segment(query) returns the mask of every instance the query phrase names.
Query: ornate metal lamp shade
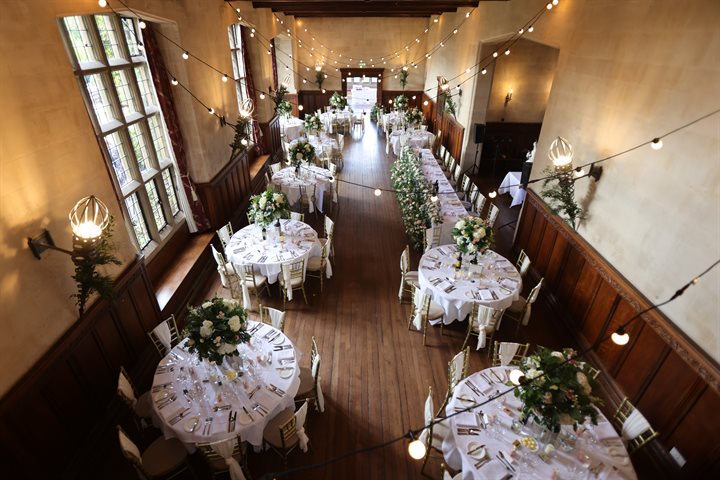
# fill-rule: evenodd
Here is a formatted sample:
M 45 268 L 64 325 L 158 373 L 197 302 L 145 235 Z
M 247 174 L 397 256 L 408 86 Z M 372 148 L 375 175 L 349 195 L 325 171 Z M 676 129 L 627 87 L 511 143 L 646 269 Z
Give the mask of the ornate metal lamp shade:
M 253 100 L 247 99 L 243 101 L 242 106 L 239 112 L 240 116 L 243 118 L 250 118 L 254 112 L 254 105 L 252 101 Z
M 551 159 L 556 170 L 568 170 L 572 168 L 573 152 L 573 147 L 567 140 L 559 136 L 551 144 L 548 155 L 550 159 Z
M 104 230 L 108 226 L 110 219 L 109 212 L 107 206 L 93 195 L 91 195 L 79 200 L 69 214 L 69 218 L 73 234 L 73 247 L 76 252 L 92 248 L 100 238 Z

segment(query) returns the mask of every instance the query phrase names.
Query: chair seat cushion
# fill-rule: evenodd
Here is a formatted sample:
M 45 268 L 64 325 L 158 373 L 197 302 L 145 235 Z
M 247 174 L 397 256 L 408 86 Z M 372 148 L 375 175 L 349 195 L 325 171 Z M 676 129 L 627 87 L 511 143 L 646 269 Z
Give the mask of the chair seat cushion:
M 520 298 L 520 299 L 513 302 L 510 307 L 509 306 L 507 310 L 512 313 L 522 313 L 523 310 L 526 302 L 525 298 L 521 297 Z
M 280 427 L 291 419 L 295 414 L 293 406 L 281 412 L 267 423 L 263 432 L 263 437 L 266 442 L 275 447 L 282 448 L 283 445 L 280 432 Z M 294 433 L 287 441 L 285 445 L 286 448 L 293 446 L 298 442 L 297 434 Z
M 147 419 L 152 417 L 152 404 L 150 392 L 149 390 L 138 397 L 134 409 L 135 413 L 138 417 Z
M 297 278 L 291 278 L 290 281 L 290 287 L 295 288 L 297 288 L 303 285 L 304 281 L 304 279 L 300 277 L 295 277 Z M 284 277 L 281 275 L 277 278 L 279 278 L 280 282 L 281 285 L 285 286 L 285 281 Z
M 162 477 L 178 469 L 183 466 L 187 455 L 187 451 L 182 443 L 175 438 L 167 439 L 160 437 L 153 442 L 142 454 L 142 464 L 144 469 L 153 477 Z
M 445 312 L 444 311 L 442 307 L 437 303 L 431 300 L 428 315 L 428 320 L 434 320 L 443 317 Z
M 254 273 L 254 284 L 259 287 L 264 284 L 267 280 L 267 277 L 258 273 Z M 244 281 L 245 285 L 249 287 L 253 287 L 253 280 L 251 279 L 244 279 Z
M 417 283 L 418 281 L 418 272 L 416 271 L 408 271 L 405 275 L 405 280 L 408 282 L 413 281 Z
M 301 399 L 307 398 L 309 396 L 313 393 L 315 382 L 312 376 L 311 370 L 309 368 L 301 367 L 299 376 L 300 382 L 296 398 Z
M 322 269 L 322 256 L 316 256 L 314 257 L 310 257 L 307 262 L 306 266 L 306 270 L 313 271 L 318 271 Z

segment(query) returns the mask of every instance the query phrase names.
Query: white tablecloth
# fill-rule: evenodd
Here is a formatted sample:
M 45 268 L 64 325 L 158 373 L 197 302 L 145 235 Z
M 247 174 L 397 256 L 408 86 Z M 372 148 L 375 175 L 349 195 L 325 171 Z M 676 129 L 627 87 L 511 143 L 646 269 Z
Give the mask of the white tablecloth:
M 442 219 L 440 243 L 448 244 L 453 243 L 451 232 L 456 222 L 461 218 L 468 215 L 467 211 L 463 206 L 449 181 L 444 175 L 442 169 L 429 149 L 418 149 L 421 161 L 421 168 L 426 179 L 431 183 L 438 182 L 439 192 L 438 199 Z
M 268 226 L 267 231 L 267 240 L 262 241 L 262 228 L 256 224 L 249 225 L 240 230 L 233 235 L 225 250 L 229 261 L 238 265 L 251 263 L 255 270 L 267 277 L 269 283 L 275 283 L 284 263 L 291 263 L 302 258 L 306 261 L 313 256 L 320 256 L 322 251 L 317 234 L 310 226 L 300 221 L 284 219 L 280 221 L 285 238 L 283 243 L 279 242 L 274 226 Z M 330 278 L 333 274 L 329 258 L 326 264 L 326 277 Z M 292 301 L 292 289 L 288 289 L 288 299 Z M 243 292 L 244 301 L 247 293 Z
M 426 149 L 432 146 L 435 138 L 434 134 L 430 132 L 419 130 L 408 131 L 394 130 L 390 136 L 390 141 L 395 155 L 399 156 L 401 148 L 400 141 L 400 137 L 405 134 L 409 135 L 407 145 L 413 148 Z
M 397 129 L 404 120 L 404 114 L 397 112 L 389 112 L 391 113 L 386 113 L 382 115 L 382 124 L 383 130 L 387 130 L 388 127 L 390 127 L 394 130 Z
M 299 354 L 290 340 L 283 333 L 264 323 L 252 336 L 249 344 L 241 344 L 238 348 L 246 363 L 243 376 L 231 381 L 225 375 L 226 369 L 197 359 L 181 346 L 184 342 L 177 346 L 160 362 L 160 366 L 170 366 L 174 371 L 156 374 L 153 381 L 153 422 L 161 430 L 166 438 L 177 438 L 192 451 L 195 443 L 204 443 L 224 440 L 239 434 L 241 439 L 255 446 L 262 446 L 263 431 L 268 421 L 282 411 L 294 405 L 294 398 L 299 388 Z M 228 420 L 230 411 L 237 411 L 235 428 L 228 431 L 230 426 Z M 209 434 L 203 434 L 203 427 L 207 418 L 213 418 Z M 174 394 L 176 399 L 160 409 L 164 398 Z M 257 356 L 271 354 L 271 362 L 260 362 Z M 280 396 L 269 389 L 275 386 L 286 393 Z M 264 415 L 253 407 L 259 404 L 268 412 Z M 179 412 L 185 412 L 178 422 L 170 423 Z M 215 406 L 229 405 L 230 409 L 215 410 Z M 248 330 L 258 322 L 248 321 Z M 191 428 L 197 419 L 197 426 Z
M 344 124 L 346 131 L 350 127 L 352 120 L 352 113 L 348 111 L 333 112 L 332 111 L 328 112 L 321 113 L 321 120 L 324 126 L 326 131 L 333 134 L 335 130 L 333 125 Z
M 302 120 L 298 118 L 294 117 L 284 118 L 282 116 L 280 122 L 282 131 L 285 133 L 286 141 L 291 141 L 296 139 L 300 137 L 304 134 L 304 125 Z
M 517 434 L 511 430 L 512 421 L 519 418 L 522 403 L 512 392 L 468 413 L 462 413 L 447 420 L 450 432 L 443 443 L 443 451 L 447 464 L 454 469 L 462 470 L 462 480 L 481 479 L 501 479 L 510 473 L 496 457 L 500 451 L 507 455 L 511 453 L 513 441 L 531 433 L 528 429 Z M 512 477 L 519 479 L 580 479 L 587 478 L 610 479 L 637 479 L 636 474 L 618 435 L 603 415 L 599 413 L 597 426 L 592 426 L 578 437 L 574 450 L 567 452 L 557 449 L 546 463 L 536 454 L 522 447 L 522 459 L 513 458 L 513 466 L 516 470 Z M 509 368 L 497 367 L 474 373 L 457 385 L 446 409 L 447 416 L 476 403 L 484 402 L 498 391 L 503 392 L 510 388 L 499 381 L 494 375 L 506 381 Z M 491 460 L 476 469 L 475 464 L 481 459 L 467 452 L 478 445 L 485 445 L 485 453 Z M 483 412 L 493 427 L 498 426 L 499 433 L 495 436 L 482 427 L 476 412 Z M 477 425 L 478 435 L 460 435 L 457 428 L 460 424 L 464 427 Z M 598 475 L 594 476 L 583 468 L 579 459 L 583 454 L 590 458 L 586 462 L 592 469 L 598 466 Z M 573 469 L 585 470 L 578 474 Z M 481 394 L 475 393 L 470 385 Z M 540 449 L 545 447 L 538 442 Z
M 300 187 L 310 190 L 315 186 L 314 207 L 323 212 L 323 204 L 324 192 L 331 187 L 330 180 L 333 177 L 329 170 L 314 165 L 304 164 L 301 167 L 299 177 L 295 172 L 295 167 L 290 166 L 279 171 L 272 176 L 272 183 L 275 187 L 280 189 L 286 196 L 290 204 L 294 204 L 300 201 L 301 196 Z
M 478 257 L 478 265 L 471 265 L 469 256 L 464 258 L 461 270 L 457 275 L 454 266 L 458 254 L 454 245 L 442 245 L 426 252 L 421 258 L 418 271 L 418 277 L 421 290 L 430 292 L 434 301 L 443 307 L 445 314 L 443 321 L 446 325 L 456 320 L 461 321 L 471 312 L 474 302 L 497 309 L 504 309 L 510 306 L 514 300 L 519 299 L 522 288 L 521 277 L 511 262 L 491 250 Z
M 498 190 L 499 194 L 509 193 L 512 197 L 511 207 L 522 204 L 526 194 L 525 188 L 521 188 L 521 172 L 508 172 L 504 178 Z

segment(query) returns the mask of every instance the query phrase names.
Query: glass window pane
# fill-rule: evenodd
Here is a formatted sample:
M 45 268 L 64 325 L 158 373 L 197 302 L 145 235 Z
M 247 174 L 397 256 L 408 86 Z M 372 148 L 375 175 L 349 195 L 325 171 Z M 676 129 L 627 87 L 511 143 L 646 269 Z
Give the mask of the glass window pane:
M 119 44 L 118 38 L 110 17 L 106 15 L 95 15 L 95 20 L 103 47 L 108 60 L 117 59 L 122 59 L 123 57 Z
M 138 47 L 138 38 L 137 33 L 133 19 L 125 17 L 121 19 L 121 23 L 123 31 L 128 47 L 131 56 L 139 56 L 141 55 L 140 51 Z
M 128 131 L 130 139 L 137 161 L 140 172 L 143 172 L 151 166 L 150 161 L 150 156 L 143 130 L 141 128 L 139 122 L 128 127 Z
M 98 61 L 92 47 L 92 43 L 82 17 L 76 16 L 66 17 L 63 20 L 65 24 L 72 47 L 79 62 L 83 62 Z
M 105 137 L 105 140 L 111 160 L 111 163 L 115 172 L 119 185 L 122 187 L 128 184 L 132 179 L 127 156 L 127 152 L 119 134 L 116 132 Z
M 171 168 L 163 170 L 162 176 L 164 185 L 170 205 L 171 211 L 173 216 L 177 214 L 180 210 L 177 197 L 175 184 L 174 179 Z
M 129 76 L 127 70 L 112 70 L 112 76 L 122 109 L 122 111 L 126 118 L 132 113 L 136 112 L 137 109 L 132 89 L 129 84 Z
M 231 60 L 232 62 L 234 79 L 237 80 L 240 76 L 238 71 L 237 60 L 234 50 L 231 53 Z
M 149 118 L 148 122 L 154 146 L 156 151 L 156 155 L 159 161 L 170 161 L 171 157 L 167 148 L 165 138 L 164 130 L 162 127 L 159 115 L 158 113 Z
M 115 119 L 115 117 L 104 82 L 100 74 L 82 76 L 88 92 L 88 94 L 98 121 L 100 125 L 106 124 Z
M 155 102 L 149 77 L 145 66 L 139 66 L 135 67 L 135 71 L 141 96 L 145 107 L 155 106 Z
M 161 201 L 156 188 L 155 181 L 151 180 L 145 184 L 153 215 L 158 231 L 162 230 L 167 224 L 162 207 Z
M 150 242 L 150 238 L 146 221 L 139 204 L 138 194 L 135 193 L 125 199 L 127 208 L 137 241 L 141 249 L 145 248 Z

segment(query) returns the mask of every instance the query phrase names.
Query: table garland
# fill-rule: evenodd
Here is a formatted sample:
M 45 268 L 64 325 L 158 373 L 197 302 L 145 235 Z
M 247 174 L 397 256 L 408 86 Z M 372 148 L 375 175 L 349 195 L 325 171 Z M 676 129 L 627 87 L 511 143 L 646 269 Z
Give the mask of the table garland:
M 316 114 L 311 114 L 305 116 L 304 123 L 304 129 L 308 134 L 312 133 L 316 133 L 320 131 L 322 127 L 322 123 L 320 117 Z
M 438 203 L 433 203 L 430 199 L 433 191 L 432 186 L 425 178 L 421 169 L 419 159 L 410 148 L 404 147 L 391 169 L 392 184 L 396 194 L 406 232 L 410 238 L 411 244 L 416 250 L 422 250 L 424 246 L 426 229 L 441 222 Z
M 248 216 L 254 219 L 255 223 L 261 226 L 268 226 L 274 219 L 283 218 L 289 216 L 290 207 L 287 198 L 283 193 L 274 191 L 272 187 L 268 185 L 267 189 L 263 192 L 250 198 L 250 205 L 248 209 Z
M 197 307 L 188 307 L 189 313 L 183 333 L 188 338 L 187 347 L 189 352 L 197 354 L 199 358 L 220 365 L 226 357 L 234 357 L 239 356 L 238 345 L 250 341 L 250 334 L 246 331 L 247 325 L 247 313 L 240 305 L 234 302 L 230 303 L 221 298 L 216 297 Z
M 340 110 L 344 110 L 347 105 L 347 98 L 341 95 L 337 92 L 334 92 L 332 96 L 331 96 L 329 100 L 329 104 L 333 107 Z
M 407 126 L 419 126 L 423 120 L 423 116 L 421 111 L 417 108 L 413 108 L 406 111 L 404 115 L 404 119 Z

